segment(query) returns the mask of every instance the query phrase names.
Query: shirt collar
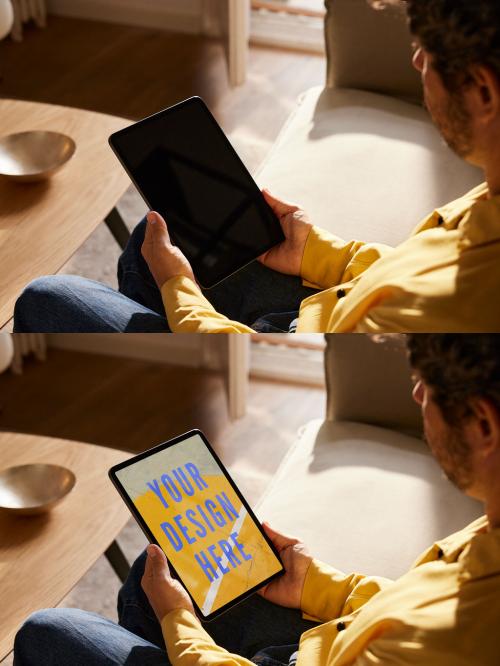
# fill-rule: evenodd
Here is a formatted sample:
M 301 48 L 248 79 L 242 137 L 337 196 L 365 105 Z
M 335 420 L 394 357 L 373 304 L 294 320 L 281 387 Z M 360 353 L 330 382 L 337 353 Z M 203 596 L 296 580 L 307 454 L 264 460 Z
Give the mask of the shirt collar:
M 459 577 L 462 582 L 466 582 L 472 580 L 482 578 L 500 573 L 500 528 L 476 534 L 465 548 L 459 558 Z
M 472 247 L 498 241 L 500 240 L 500 195 L 488 200 L 481 200 L 474 204 L 470 210 L 464 217 L 458 226 L 459 232 L 459 246 L 462 251 Z
M 436 551 L 442 551 L 444 561 L 450 562 L 459 562 L 459 580 L 464 582 L 500 573 L 500 528 L 489 530 L 487 517 L 483 516 L 474 522 L 465 529 L 442 540 L 435 544 Z
M 482 183 L 461 197 L 440 207 L 436 211 L 443 219 L 447 225 L 456 225 L 477 201 L 488 200 L 489 189 L 488 188 L 487 183 Z
M 442 207 L 436 211 L 437 217 L 441 219 L 446 229 L 457 229 L 459 233 L 459 238 L 458 242 L 460 250 L 465 250 L 478 245 L 482 245 L 500 240 L 500 196 L 488 197 L 488 189 L 487 184 L 483 183 L 461 198 Z

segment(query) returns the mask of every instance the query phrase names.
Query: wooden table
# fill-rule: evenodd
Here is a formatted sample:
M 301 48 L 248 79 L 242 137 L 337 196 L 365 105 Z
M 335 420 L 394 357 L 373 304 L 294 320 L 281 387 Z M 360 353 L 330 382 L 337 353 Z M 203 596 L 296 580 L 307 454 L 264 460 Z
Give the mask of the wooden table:
M 130 121 L 116 117 L 77 109 L 45 104 L 11 100 L 0 100 L 0 135 L 30 130 L 52 130 L 66 133 L 74 139 L 77 145 L 76 153 L 60 172 L 48 181 L 36 184 L 19 184 L 0 177 L 0 328 L 12 318 L 15 300 L 27 283 L 38 276 L 56 273 L 68 260 L 102 221 L 106 220 L 114 236 L 123 247 L 127 236 L 126 228 L 114 207 L 130 184 L 130 180 L 109 147 L 108 138 L 110 134 L 128 125 Z
M 0 433 L 0 468 L 27 463 L 44 462 L 64 465 L 72 470 L 77 478 L 75 488 L 50 513 L 39 516 L 18 517 L 0 511 L 0 661 L 12 650 L 15 633 L 29 614 L 41 608 L 57 606 L 101 555 L 106 552 L 115 569 L 121 552 L 114 540 L 129 519 L 130 513 L 107 477 L 109 467 L 127 458 L 129 453 L 103 447 L 63 440 L 22 434 Z

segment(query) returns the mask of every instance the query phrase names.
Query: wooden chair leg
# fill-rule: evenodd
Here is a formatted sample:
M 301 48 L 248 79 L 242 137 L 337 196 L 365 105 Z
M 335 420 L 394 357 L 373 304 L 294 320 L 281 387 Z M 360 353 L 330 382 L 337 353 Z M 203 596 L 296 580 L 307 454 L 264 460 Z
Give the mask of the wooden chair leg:
M 126 246 L 130 237 L 130 233 L 121 216 L 116 207 L 105 217 L 105 223 L 116 241 L 123 251 Z
M 117 541 L 114 540 L 105 552 L 105 555 L 113 569 L 122 583 L 125 582 L 126 579 L 130 570 L 130 565 L 125 556 Z

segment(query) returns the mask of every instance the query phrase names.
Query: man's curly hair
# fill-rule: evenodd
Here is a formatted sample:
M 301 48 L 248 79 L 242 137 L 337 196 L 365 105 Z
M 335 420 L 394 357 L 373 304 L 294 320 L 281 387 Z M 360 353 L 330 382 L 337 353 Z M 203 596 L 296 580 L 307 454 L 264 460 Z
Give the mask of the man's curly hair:
M 440 409 L 446 422 L 453 427 L 457 427 L 472 414 L 470 401 L 475 398 L 482 398 L 490 401 L 500 413 L 500 334 L 412 334 L 407 336 L 410 364 L 431 390 L 433 399 Z
M 440 75 L 449 92 L 457 92 L 470 82 L 470 66 L 481 65 L 489 67 L 500 80 L 500 0 L 405 0 L 411 31 L 420 44 L 433 58 L 433 66 Z M 374 7 L 381 8 L 387 5 L 401 4 L 400 0 L 368 0 Z

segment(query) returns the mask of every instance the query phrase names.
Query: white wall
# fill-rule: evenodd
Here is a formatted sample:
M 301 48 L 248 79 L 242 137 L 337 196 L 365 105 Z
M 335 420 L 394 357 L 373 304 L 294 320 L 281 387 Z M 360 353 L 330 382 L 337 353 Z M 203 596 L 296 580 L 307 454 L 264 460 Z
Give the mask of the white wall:
M 133 25 L 191 33 L 201 33 L 203 26 L 203 0 L 48 0 L 48 11 L 53 14 L 79 18 L 84 18 L 109 22 Z

